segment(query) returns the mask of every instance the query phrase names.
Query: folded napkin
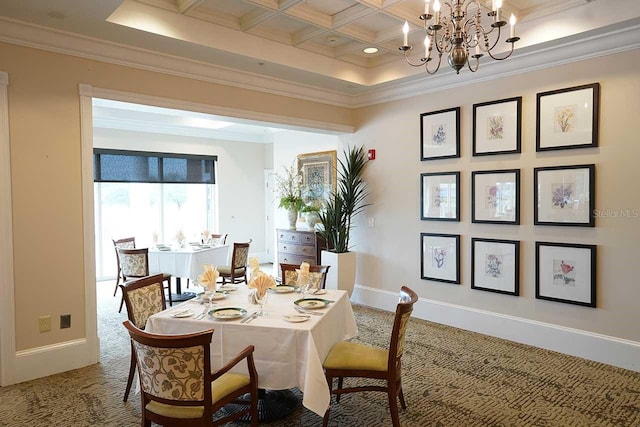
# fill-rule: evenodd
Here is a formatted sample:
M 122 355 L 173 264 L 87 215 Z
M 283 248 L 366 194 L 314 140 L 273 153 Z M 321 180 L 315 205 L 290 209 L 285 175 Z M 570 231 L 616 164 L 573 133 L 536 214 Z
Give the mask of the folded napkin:
M 256 257 L 250 257 L 248 260 L 248 264 L 250 268 L 251 273 L 250 276 L 250 280 L 258 276 L 260 272 L 261 274 L 259 259 Z
M 305 285 L 309 283 L 309 271 L 310 265 L 306 262 L 301 263 L 301 264 L 299 269 L 295 269 L 298 275 L 298 285 L 303 286 L 301 285 Z
M 256 276 L 251 279 L 248 285 L 249 289 L 250 288 L 256 289 L 256 292 L 260 298 L 265 295 L 268 288 L 272 288 L 276 286 L 276 281 L 273 277 L 262 272 L 259 272 Z
M 216 283 L 219 277 L 219 273 L 214 265 L 204 265 L 204 272 L 198 276 L 198 282 L 201 286 L 205 287 L 209 290 L 215 291 L 216 287 Z

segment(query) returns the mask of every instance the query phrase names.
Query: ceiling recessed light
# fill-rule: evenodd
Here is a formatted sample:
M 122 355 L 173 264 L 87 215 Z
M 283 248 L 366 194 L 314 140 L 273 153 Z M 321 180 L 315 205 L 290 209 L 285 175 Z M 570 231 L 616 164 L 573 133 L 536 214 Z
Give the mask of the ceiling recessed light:
M 368 47 L 364 49 L 363 48 L 363 52 L 367 54 L 374 54 L 378 52 L 378 48 L 374 47 Z

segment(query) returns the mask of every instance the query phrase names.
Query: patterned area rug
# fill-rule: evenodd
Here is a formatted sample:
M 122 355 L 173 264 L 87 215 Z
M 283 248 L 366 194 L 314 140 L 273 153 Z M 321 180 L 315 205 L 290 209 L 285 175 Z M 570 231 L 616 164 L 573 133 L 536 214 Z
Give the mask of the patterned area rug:
M 412 318 L 408 328 L 406 349 L 403 358 L 403 380 L 408 409 L 400 412 L 401 425 L 406 426 L 640 426 L 640 374 L 606 365 Z M 117 313 L 119 296 L 112 298 L 113 282 L 100 282 L 98 286 L 99 330 L 101 345 L 100 363 L 89 367 L 0 389 L 0 426 L 135 426 L 140 424 L 140 404 L 137 396 L 132 396 L 126 404 L 122 402 L 129 364 L 129 347 L 127 337 L 121 323 L 127 315 Z M 332 404 L 330 426 L 391 426 L 386 395 L 378 393 L 344 395 L 339 405 Z M 357 341 L 383 347 L 388 346 L 392 314 L 370 308 L 354 306 L 360 332 Z M 271 426 L 321 426 L 321 418 L 300 405 L 290 416 L 283 420 L 267 424 Z

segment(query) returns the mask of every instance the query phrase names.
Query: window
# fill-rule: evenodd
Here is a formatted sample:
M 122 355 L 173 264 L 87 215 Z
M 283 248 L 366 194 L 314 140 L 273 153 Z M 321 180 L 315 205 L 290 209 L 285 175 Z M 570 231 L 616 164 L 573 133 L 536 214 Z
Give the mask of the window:
M 187 242 L 199 240 L 203 230 L 217 231 L 217 192 L 215 186 L 216 157 L 130 152 L 96 149 L 94 153 L 94 177 L 96 248 L 96 273 L 98 280 L 116 276 L 116 262 L 112 239 L 136 237 L 136 247 L 148 247 L 160 242 L 168 244 L 177 243 L 177 234 L 182 234 Z

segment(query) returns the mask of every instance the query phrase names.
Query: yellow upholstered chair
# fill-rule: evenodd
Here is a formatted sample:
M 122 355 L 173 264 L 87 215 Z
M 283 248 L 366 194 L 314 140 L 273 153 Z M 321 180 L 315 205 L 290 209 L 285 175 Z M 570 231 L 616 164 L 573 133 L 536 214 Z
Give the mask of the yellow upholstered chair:
M 218 266 L 217 269 L 220 274 L 219 277 L 222 278 L 222 285 L 227 282 L 235 284 L 236 283 L 247 283 L 247 263 L 250 243 L 234 243 L 231 264 L 231 266 Z
M 311 286 L 310 287 L 314 289 L 325 289 L 327 273 L 329 270 L 330 266 L 316 265 L 309 265 L 309 278 Z M 280 263 L 281 271 L 282 284 L 287 285 L 296 286 L 298 283 L 298 275 L 297 271 L 300 267 L 299 265 L 295 264 Z
M 323 363 L 325 374 L 331 393 L 336 395 L 336 403 L 338 403 L 341 394 L 363 391 L 379 391 L 387 393 L 393 427 L 400 427 L 397 399 L 402 407 L 406 409 L 401 380 L 401 358 L 403 353 L 406 328 L 415 303 L 418 299 L 417 294 L 407 287 L 402 286 L 400 293 L 400 300 L 397 306 L 391 336 L 391 342 L 388 350 L 345 341 L 337 343 L 332 349 Z M 348 387 L 343 388 L 343 377 L 355 377 L 377 379 L 385 381 L 386 385 L 371 385 Z M 330 413 L 329 407 L 324 415 L 323 426 L 327 427 Z M 338 378 L 338 384 L 337 389 L 333 390 L 333 378 Z
M 117 275 L 115 287 L 114 292 L 114 296 L 116 295 L 118 288 L 119 283 L 122 276 L 120 261 L 119 253 L 118 252 L 118 248 L 131 249 L 135 249 L 135 237 L 131 237 L 127 238 L 117 239 L 112 239 L 114 245 L 114 249 L 116 254 L 117 266 Z
M 150 275 L 149 269 L 148 248 L 130 249 L 118 248 L 119 257 L 123 280 L 126 281 L 146 277 Z M 167 273 L 159 273 L 163 276 L 162 283 L 166 282 L 167 296 L 170 306 L 172 306 L 171 283 L 171 275 Z M 124 294 L 120 305 L 119 312 L 121 311 L 124 301 Z
M 124 325 L 129 332 L 135 352 L 141 388 L 141 400 L 142 426 L 150 427 L 152 422 L 165 426 L 220 426 L 247 414 L 251 416 L 251 426 L 258 426 L 258 376 L 253 359 L 254 346 L 248 346 L 232 360 L 216 372 L 211 372 L 210 349 L 213 329 L 185 335 L 158 335 L 148 333 L 137 328 L 129 321 L 125 321 Z M 213 414 L 230 402 L 243 404 L 247 407 L 213 422 Z M 249 376 L 227 372 L 243 360 L 246 360 Z M 248 393 L 251 397 L 249 405 L 237 399 Z
M 128 320 L 139 329 L 144 329 L 147 321 L 150 316 L 159 312 L 166 308 L 162 284 L 163 276 L 162 274 L 142 278 L 137 280 L 132 280 L 120 285 L 127 310 Z M 123 401 L 127 402 L 134 376 L 136 363 L 135 360 L 135 352 L 132 346 L 131 353 L 130 368 Z

